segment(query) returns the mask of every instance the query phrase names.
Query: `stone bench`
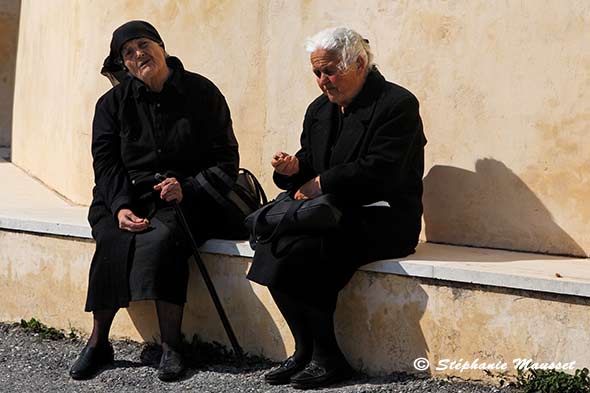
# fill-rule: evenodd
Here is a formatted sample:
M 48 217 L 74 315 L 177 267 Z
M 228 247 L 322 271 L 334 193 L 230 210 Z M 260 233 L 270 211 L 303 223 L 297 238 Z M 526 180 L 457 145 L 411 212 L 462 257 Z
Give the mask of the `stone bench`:
M 362 267 L 343 291 L 339 301 L 336 319 L 337 332 L 344 351 L 355 367 L 371 374 L 382 374 L 397 371 L 414 371 L 414 360 L 421 357 L 431 360 L 431 374 L 445 374 L 477 379 L 487 378 L 482 370 L 436 370 L 437 363 L 443 359 L 495 363 L 506 360 L 510 374 L 513 359 L 528 358 L 541 362 L 576 362 L 576 367 L 589 367 L 590 357 L 582 343 L 587 343 L 590 329 L 590 272 L 588 260 L 526 253 L 425 243 L 420 243 L 415 254 L 398 260 L 378 261 Z M 9 163 L 0 163 L 0 175 L 18 195 L 0 200 L 0 297 L 4 300 L 0 309 L 0 320 L 5 321 L 36 317 L 53 326 L 65 329 L 74 327 L 88 333 L 91 328 L 91 316 L 83 312 L 89 265 L 94 248 L 86 218 L 87 207 L 72 206 Z M 246 241 L 210 240 L 200 249 L 240 343 L 247 352 L 279 360 L 287 356 L 294 348 L 288 329 L 265 287 L 249 282 L 245 277 L 253 252 Z M 190 337 L 196 333 L 204 340 L 217 341 L 229 345 L 206 289 L 195 266 L 192 262 L 183 332 Z M 150 341 L 159 336 L 152 302 L 136 302 L 125 312 L 118 313 L 112 335 Z

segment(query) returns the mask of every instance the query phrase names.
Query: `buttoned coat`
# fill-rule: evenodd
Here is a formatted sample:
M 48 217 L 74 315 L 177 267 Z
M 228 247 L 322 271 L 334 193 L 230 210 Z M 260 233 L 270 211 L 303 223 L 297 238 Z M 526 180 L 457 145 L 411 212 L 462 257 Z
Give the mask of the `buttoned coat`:
M 334 117 L 340 109 L 323 95 L 314 100 L 306 111 L 301 138 L 301 149 L 295 154 L 299 160 L 299 173 L 289 177 L 274 173 L 274 181 L 280 188 L 294 192 L 306 182 L 319 175 L 322 193 L 335 195 L 343 206 L 342 230 L 322 236 L 318 243 L 307 238 L 302 244 L 303 251 L 292 253 L 300 260 L 280 266 L 272 261 L 251 268 L 249 279 L 270 286 L 314 285 L 341 289 L 360 265 L 379 259 L 405 256 L 414 252 L 421 228 L 422 202 L 425 138 L 417 99 L 412 93 L 400 86 L 386 81 L 379 71 L 372 69 L 362 89 L 346 109 L 349 123 L 331 146 L 331 137 L 335 124 Z M 390 207 L 362 207 L 381 201 L 387 202 Z
M 206 174 L 215 166 L 232 178 L 236 179 L 239 160 L 238 145 L 233 132 L 229 109 L 223 96 L 214 84 L 203 76 L 185 70 L 178 58 L 170 57 L 166 61 L 174 73 L 164 86 L 161 104 L 162 121 L 166 124 L 163 135 L 156 136 L 148 116 L 142 116 L 139 109 L 143 86 L 138 80 L 128 78 L 110 90 L 97 101 L 93 124 L 92 149 L 95 184 L 88 218 L 96 244 L 96 249 L 91 265 L 86 310 L 125 307 L 129 304 L 128 270 L 134 234 L 118 228 L 117 211 L 126 206 L 136 213 L 145 208 L 139 200 L 140 195 L 154 186 L 154 173 L 171 173 L 181 180 L 183 195 L 182 207 L 189 222 L 195 223 L 202 212 L 208 213 L 218 211 L 213 201 L 194 178 L 198 173 Z M 211 236 L 204 226 L 205 219 L 193 228 L 193 234 L 200 243 Z M 182 231 L 170 215 L 168 224 L 175 232 Z M 224 183 L 220 182 L 217 186 L 223 192 Z

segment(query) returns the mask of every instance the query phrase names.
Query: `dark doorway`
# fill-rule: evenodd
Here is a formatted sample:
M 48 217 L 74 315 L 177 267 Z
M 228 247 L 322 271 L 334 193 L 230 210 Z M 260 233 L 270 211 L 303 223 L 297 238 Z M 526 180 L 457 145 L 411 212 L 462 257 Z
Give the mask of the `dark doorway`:
M 15 79 L 17 48 L 21 0 L 0 0 L 0 160 L 10 160 L 10 149 L 12 137 L 12 125 Z

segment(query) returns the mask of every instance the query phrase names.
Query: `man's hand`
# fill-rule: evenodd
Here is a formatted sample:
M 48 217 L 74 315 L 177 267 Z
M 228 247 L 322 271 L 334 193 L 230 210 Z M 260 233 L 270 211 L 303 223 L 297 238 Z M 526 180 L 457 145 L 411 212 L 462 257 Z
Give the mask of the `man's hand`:
M 300 186 L 302 187 L 295 193 L 294 198 L 298 200 L 303 199 L 312 199 L 322 194 L 320 179 L 319 175 Z
M 132 232 L 139 232 L 143 231 L 147 229 L 149 225 L 149 221 L 146 219 L 137 217 L 131 210 L 126 208 L 123 208 L 118 211 L 117 216 L 119 224 L 120 229 Z
M 183 195 L 181 186 L 175 177 L 166 178 L 166 179 L 160 183 L 154 186 L 154 190 L 160 191 L 160 198 L 168 202 L 173 201 L 180 203 L 183 199 Z
M 291 176 L 299 172 L 299 162 L 297 157 L 288 154 L 283 152 L 277 152 L 272 156 L 271 164 L 277 173 L 287 176 Z

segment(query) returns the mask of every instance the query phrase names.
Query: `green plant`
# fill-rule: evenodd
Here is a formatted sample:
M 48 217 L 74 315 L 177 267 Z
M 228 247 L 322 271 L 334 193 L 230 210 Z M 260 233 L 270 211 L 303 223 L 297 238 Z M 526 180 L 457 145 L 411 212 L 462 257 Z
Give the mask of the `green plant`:
M 75 328 L 70 325 L 69 330 L 68 334 L 67 332 L 67 337 L 70 339 L 77 339 L 81 337 L 81 331 L 76 328 Z
M 49 327 L 38 320 L 32 317 L 28 322 L 21 318 L 20 325 L 21 327 L 28 332 L 35 333 L 41 337 L 45 339 L 57 340 L 65 338 L 65 334 L 61 331 L 52 327 Z
M 523 393 L 590 393 L 590 385 L 589 370 L 586 368 L 575 370 L 574 375 L 568 374 L 562 371 L 550 370 L 542 370 L 528 369 L 523 371 L 519 368 L 516 382 L 512 384 L 518 388 L 522 389 Z

